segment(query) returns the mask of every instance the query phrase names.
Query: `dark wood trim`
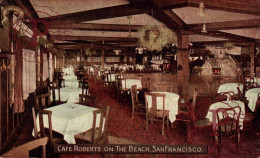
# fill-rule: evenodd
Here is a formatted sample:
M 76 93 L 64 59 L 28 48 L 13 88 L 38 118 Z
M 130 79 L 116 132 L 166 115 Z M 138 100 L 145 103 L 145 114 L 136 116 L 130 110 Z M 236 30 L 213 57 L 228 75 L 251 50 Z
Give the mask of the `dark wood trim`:
M 209 31 L 227 30 L 231 29 L 235 29 L 252 28 L 259 27 L 260 25 L 260 19 L 254 19 L 250 20 L 244 20 L 234 21 L 218 22 L 206 23 L 207 29 Z M 188 28 L 185 30 L 189 31 L 193 31 L 198 32 L 196 31 L 201 31 L 203 24 L 204 23 L 199 23 L 201 24 L 190 24 L 186 26 Z
M 205 8 L 210 9 L 212 9 L 226 11 L 239 13 L 243 13 L 256 15 L 260 15 L 260 4 L 254 3 L 250 3 L 250 1 L 245 1 L 229 0 L 203 0 L 203 2 L 205 6 Z M 202 0 L 188 0 L 188 6 L 193 7 L 198 7 L 201 1 Z
M 52 25 L 51 24 L 50 29 L 61 29 L 68 30 L 66 29 L 75 30 L 80 30 L 97 31 L 111 31 L 124 32 L 122 31 L 128 32 L 129 30 L 129 28 L 132 32 L 136 32 L 143 26 L 141 25 L 126 25 L 108 24 L 104 24 L 86 23 L 72 23 L 74 24 L 66 25 Z
M 166 13 L 151 2 L 152 1 L 146 0 L 141 1 L 139 0 L 128 0 L 134 7 L 151 16 L 157 20 L 163 23 L 169 28 L 175 31 L 180 30 L 180 25 L 178 23 L 179 21 L 177 22 L 166 14 Z M 176 21 L 179 18 L 175 18 Z M 170 16 L 174 16 L 173 14 Z
M 55 16 L 44 18 L 41 19 L 44 20 L 48 21 L 50 26 L 53 25 L 66 24 L 84 22 L 88 21 L 104 19 L 111 18 L 126 16 L 140 14 L 142 14 L 143 13 L 139 10 L 135 8 L 130 4 L 126 4 L 122 5 L 97 9 L 79 12 Z
M 54 35 L 50 37 L 53 40 L 62 40 L 60 41 L 69 40 L 87 40 L 85 41 L 89 40 L 94 41 L 92 40 L 99 41 L 123 41 L 136 42 L 138 41 L 137 38 L 120 37 L 107 37 L 91 36 L 66 36 Z

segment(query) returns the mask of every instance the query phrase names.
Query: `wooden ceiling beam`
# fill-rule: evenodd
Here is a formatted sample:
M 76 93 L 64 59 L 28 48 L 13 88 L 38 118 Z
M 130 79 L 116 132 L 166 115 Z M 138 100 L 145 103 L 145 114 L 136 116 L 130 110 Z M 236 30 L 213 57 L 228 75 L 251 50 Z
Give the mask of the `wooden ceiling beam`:
M 255 19 L 251 20 L 246 20 L 232 21 L 220 22 L 206 23 L 207 29 L 209 31 L 227 30 L 232 29 L 237 29 L 252 28 L 259 27 L 260 25 L 260 19 Z M 186 25 L 187 29 L 185 30 L 190 31 L 196 31 L 194 32 L 201 31 L 202 29 L 203 23 L 199 24 L 192 24 Z
M 76 40 L 82 40 L 89 41 L 87 40 L 94 41 L 104 41 L 102 40 L 107 41 L 122 41 L 137 42 L 138 40 L 137 38 L 133 38 L 121 37 L 107 37 L 91 36 L 65 36 L 55 35 L 51 35 L 50 39 L 51 38 L 53 40 L 62 40 L 60 41 L 69 40 L 69 41 Z
M 198 34 L 206 36 L 221 38 L 223 38 L 238 42 L 255 42 L 255 39 L 247 37 L 242 36 L 229 33 L 218 31 L 213 31 L 206 33 L 202 33 L 200 32 L 196 34 Z
M 178 23 L 180 21 L 174 21 L 179 18 L 177 17 L 174 19 L 171 18 L 173 17 L 170 17 L 162 10 L 152 3 L 152 1 L 148 0 L 142 0 L 144 1 L 136 0 L 128 0 L 134 7 L 151 16 L 157 20 L 163 23 L 169 28 L 175 31 L 179 31 L 182 26 Z M 174 14 L 171 15 L 174 16 Z
M 104 19 L 119 17 L 132 15 L 141 14 L 143 13 L 139 10 L 135 8 L 130 4 L 125 4 L 123 5 L 115 6 L 98 9 L 73 13 L 56 16 L 55 16 L 44 18 L 41 19 L 48 21 L 50 24 L 51 25 L 58 25 L 76 23 L 90 21 Z
M 65 26 L 67 25 L 52 25 L 51 24 L 50 29 L 59 29 L 80 30 L 97 31 L 107 31 L 124 32 L 128 32 L 130 28 L 131 32 L 136 32 L 143 26 L 141 25 L 128 25 L 110 24 L 105 24 L 87 23 L 72 23 L 72 24 Z
M 163 10 L 173 9 L 178 8 L 180 8 L 188 6 L 188 0 L 151 0 L 155 6 L 156 5 L 159 8 Z
M 203 0 L 203 2 L 205 6 L 206 9 L 212 9 L 226 11 L 239 13 L 243 13 L 256 15 L 260 15 L 260 4 L 258 3 L 253 3 L 249 1 L 243 1 L 231 0 Z M 188 0 L 188 6 L 195 7 L 199 7 L 201 0 Z

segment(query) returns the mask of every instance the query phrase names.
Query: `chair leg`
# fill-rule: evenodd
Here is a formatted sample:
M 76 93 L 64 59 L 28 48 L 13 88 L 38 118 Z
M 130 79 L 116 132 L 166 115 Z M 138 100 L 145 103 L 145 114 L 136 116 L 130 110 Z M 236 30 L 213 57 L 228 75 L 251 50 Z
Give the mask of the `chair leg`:
M 163 117 L 162 130 L 162 135 L 164 135 L 164 127 L 165 117 Z
M 169 119 L 169 115 L 167 118 L 167 128 L 169 131 L 169 121 L 170 123 Z
M 132 120 L 134 118 L 135 110 L 135 108 L 133 104 L 132 106 Z
M 146 115 L 146 131 L 149 131 L 148 128 L 149 119 Z

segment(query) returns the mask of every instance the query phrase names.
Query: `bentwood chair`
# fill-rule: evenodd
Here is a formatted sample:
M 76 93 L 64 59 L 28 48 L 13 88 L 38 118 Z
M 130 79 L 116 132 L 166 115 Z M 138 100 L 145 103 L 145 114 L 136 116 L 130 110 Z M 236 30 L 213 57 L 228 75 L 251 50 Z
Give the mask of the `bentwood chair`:
M 156 87 L 156 91 L 168 92 L 166 91 L 171 92 L 172 92 L 172 88 L 173 89 L 171 84 L 157 84 Z
M 162 122 L 162 135 L 164 135 L 164 129 L 165 121 L 168 129 L 169 129 L 169 111 L 167 110 L 165 110 L 165 98 L 166 94 L 154 93 L 146 92 L 145 94 L 145 98 L 146 116 L 146 131 L 148 131 L 148 128 L 149 120 L 152 124 L 154 120 L 155 121 L 159 121 Z M 162 99 L 162 103 L 163 107 L 162 109 L 158 109 L 157 100 L 160 96 Z M 148 96 L 152 97 L 151 98 L 151 107 L 148 107 Z
M 218 156 L 220 155 L 221 143 L 221 138 L 227 136 L 228 138 L 232 138 L 229 136 L 233 135 L 236 136 L 237 141 L 236 143 L 237 153 L 238 151 L 238 144 L 240 140 L 240 129 L 239 120 L 241 112 L 241 108 L 238 106 L 231 108 L 221 108 L 217 109 L 217 121 L 218 119 L 217 128 L 217 138 L 218 136 L 217 142 L 218 152 Z
M 47 136 L 48 138 L 49 143 L 52 147 L 54 144 L 58 144 L 67 143 L 64 139 L 63 135 L 57 132 L 54 132 L 52 129 L 52 111 L 38 109 L 34 107 L 32 107 L 33 120 L 34 126 L 34 133 L 35 139 L 41 138 Z M 48 128 L 45 128 L 44 125 L 44 115 L 47 115 L 48 121 Z M 39 122 L 37 122 L 36 117 L 36 109 L 38 112 Z M 38 129 L 39 126 L 39 131 Z M 47 133 L 49 134 L 46 134 Z
M 54 82 L 50 82 L 50 89 L 52 93 L 53 101 L 55 104 L 60 103 L 61 102 L 60 91 L 59 82 L 57 81 L 52 81 Z M 56 89 L 58 92 L 58 96 L 56 96 L 56 92 L 55 94 Z
M 131 86 L 131 93 L 132 109 L 132 119 L 133 119 L 135 114 L 141 114 L 145 115 L 145 106 L 142 102 L 138 101 L 137 87 L 138 86 L 135 85 Z
M 105 143 L 107 135 L 106 131 L 107 129 L 108 118 L 109 114 L 110 108 L 109 106 L 105 107 L 105 108 L 93 111 L 93 121 L 92 128 L 89 130 L 85 132 L 75 135 L 76 144 L 81 144 L 85 143 L 94 144 L 101 144 Z
M 46 158 L 46 149 L 47 141 L 48 141 L 47 137 L 43 137 L 26 143 L 22 145 L 18 146 L 3 154 L 1 157 L 10 158 L 29 158 L 29 151 L 30 151 L 39 147 L 42 147 L 42 158 Z

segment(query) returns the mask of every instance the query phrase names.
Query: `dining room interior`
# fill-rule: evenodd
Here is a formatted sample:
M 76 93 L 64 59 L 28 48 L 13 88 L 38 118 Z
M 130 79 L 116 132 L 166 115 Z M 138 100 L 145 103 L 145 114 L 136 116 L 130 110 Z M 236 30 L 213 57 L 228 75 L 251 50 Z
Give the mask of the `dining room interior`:
M 256 0 L 0 0 L 1 11 L 0 26 L 0 154 L 4 157 L 59 157 L 63 158 L 86 157 L 152 157 L 157 158 L 208 157 L 260 157 L 260 1 Z M 99 153 L 57 153 L 55 148 L 59 144 L 94 144 L 179 145 L 207 145 L 207 154 L 191 154 L 187 152 L 181 154 L 163 153 Z

